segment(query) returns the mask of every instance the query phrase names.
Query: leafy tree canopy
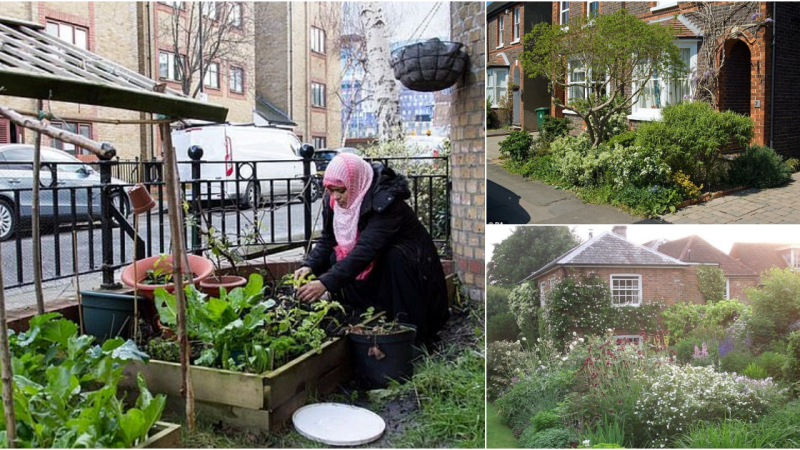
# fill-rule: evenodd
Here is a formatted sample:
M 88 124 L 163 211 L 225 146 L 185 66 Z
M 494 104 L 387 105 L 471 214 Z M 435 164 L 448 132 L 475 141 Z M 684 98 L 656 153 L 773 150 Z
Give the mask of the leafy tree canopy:
M 674 30 L 657 23 L 651 25 L 622 9 L 614 14 L 591 17 L 570 17 L 569 26 L 543 23 L 537 24 L 524 38 L 524 51 L 521 61 L 524 70 L 529 77 L 544 77 L 548 79 L 554 104 L 576 113 L 586 123 L 586 130 L 594 146 L 598 145 L 605 134 L 604 130 L 610 118 L 616 113 L 629 110 L 634 100 L 645 87 L 647 81 L 657 77 L 662 79 L 685 76 L 687 69 L 681 58 L 679 49 L 673 42 Z M 582 77 L 576 77 L 585 93 L 582 99 L 577 96 L 564 104 L 558 96 L 570 87 L 567 75 L 570 70 L 583 73 Z
M 580 239 L 567 226 L 553 227 L 530 227 L 520 226 L 510 236 L 500 243 L 496 244 L 492 259 L 488 264 L 488 279 L 490 284 L 513 285 L 580 243 Z

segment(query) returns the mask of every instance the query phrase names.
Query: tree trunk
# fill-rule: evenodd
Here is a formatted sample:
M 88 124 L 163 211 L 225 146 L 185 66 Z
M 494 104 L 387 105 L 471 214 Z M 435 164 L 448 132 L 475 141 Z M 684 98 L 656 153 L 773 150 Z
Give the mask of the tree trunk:
M 9 345 L 3 281 L 2 264 L 2 252 L 0 252 L 0 377 L 2 380 L 2 396 L 6 431 L 9 448 L 15 448 L 16 431 L 15 424 L 16 426 L 13 398 L 13 375 L 11 367 L 11 359 Z
M 175 284 L 176 316 L 180 355 L 180 362 L 182 377 L 182 386 L 181 391 L 186 403 L 186 416 L 188 431 L 193 432 L 195 428 L 194 398 L 189 367 L 190 349 L 186 324 L 186 301 L 184 288 L 183 267 L 189 268 L 186 262 L 186 255 L 183 243 L 183 227 L 182 208 L 179 201 L 179 183 L 174 149 L 172 144 L 169 124 L 162 124 L 160 128 L 162 134 L 164 159 L 164 171 L 171 236 L 173 263 L 173 280 Z
M 37 131 L 35 135 L 33 162 L 32 207 L 32 235 L 33 261 L 42 261 L 42 256 L 40 236 L 40 196 L 41 164 L 41 132 Z M 38 264 L 34 263 L 34 278 L 35 294 L 38 314 L 44 314 L 44 306 L 42 282 L 42 263 Z M 37 102 L 37 110 L 42 112 L 43 106 L 43 102 L 40 98 Z M 57 192 L 54 192 L 53 198 L 58 199 Z
M 378 106 L 378 136 L 381 141 L 402 139 L 403 135 L 401 122 L 399 94 L 393 72 L 389 62 L 390 54 L 389 41 L 386 32 L 386 22 L 383 10 L 379 2 L 365 2 L 361 11 L 361 18 L 367 33 L 366 39 L 367 57 L 369 68 L 375 91 L 375 100 Z

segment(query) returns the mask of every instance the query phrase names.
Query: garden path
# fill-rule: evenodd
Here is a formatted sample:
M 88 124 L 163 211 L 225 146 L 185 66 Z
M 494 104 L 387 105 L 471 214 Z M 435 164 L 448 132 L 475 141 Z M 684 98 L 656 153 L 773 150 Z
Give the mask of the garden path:
M 660 218 L 667 223 L 717 224 L 728 223 L 751 224 L 800 224 L 800 171 L 792 176 L 792 181 L 784 187 L 769 189 L 750 189 L 682 209 L 673 214 L 664 215 Z

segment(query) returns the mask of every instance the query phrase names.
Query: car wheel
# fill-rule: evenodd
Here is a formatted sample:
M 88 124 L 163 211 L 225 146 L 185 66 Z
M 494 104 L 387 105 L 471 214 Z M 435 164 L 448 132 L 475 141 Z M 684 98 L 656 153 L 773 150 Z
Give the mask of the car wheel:
M 110 197 L 111 205 L 117 209 L 123 216 L 127 218 L 131 212 L 130 202 L 127 196 L 122 189 L 120 189 L 113 192 Z
M 311 181 L 310 185 L 311 201 L 315 202 L 321 198 L 323 193 L 323 189 L 322 184 L 320 178 L 314 177 Z
M 9 239 L 13 236 L 16 226 L 15 219 L 15 213 L 13 203 L 5 199 L 0 199 L 0 241 L 5 241 Z
M 260 188 L 257 183 L 253 182 L 249 182 L 243 196 L 241 200 L 241 207 L 245 209 L 255 207 L 260 204 Z

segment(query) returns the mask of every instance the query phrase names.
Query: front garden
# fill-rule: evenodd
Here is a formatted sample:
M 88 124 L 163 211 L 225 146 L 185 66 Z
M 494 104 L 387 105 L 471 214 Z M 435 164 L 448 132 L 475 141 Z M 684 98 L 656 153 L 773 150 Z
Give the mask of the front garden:
M 566 118 L 546 117 L 539 137 L 534 139 L 524 132 L 514 132 L 500 144 L 506 170 L 574 192 L 586 202 L 615 205 L 635 214 L 651 217 L 674 211 L 681 206 L 698 200 L 706 193 L 746 186 L 765 188 L 782 186 L 790 181 L 792 172 L 800 166 L 798 159 L 786 160 L 768 147 L 750 144 L 754 131 L 752 119 L 732 112 L 716 112 L 706 103 L 685 102 L 663 108 L 661 120 L 644 123 L 635 129 L 629 129 L 625 112 L 611 115 L 600 143 L 594 146 L 587 132 L 571 137 L 572 122 Z M 732 144 L 742 150 L 735 159 L 730 160 L 724 156 Z
M 678 301 L 670 305 L 651 304 L 646 308 L 612 308 L 607 284 L 597 277 L 563 281 L 548 294 L 546 309 L 539 308 L 538 293 L 526 284 L 514 289 L 508 297 L 508 307 L 518 319 L 520 335 L 516 341 L 489 342 L 487 398 L 495 405 L 504 424 L 511 428 L 521 448 L 634 448 L 653 447 L 686 448 L 796 448 L 800 443 L 800 311 L 800 274 L 788 269 L 773 269 L 762 276 L 762 287 L 747 291 L 749 303 L 724 298 L 712 276 L 703 281 L 705 303 L 695 304 Z M 527 308 L 534 312 L 524 320 L 517 312 Z

